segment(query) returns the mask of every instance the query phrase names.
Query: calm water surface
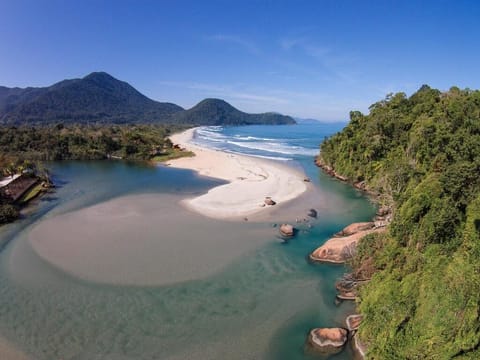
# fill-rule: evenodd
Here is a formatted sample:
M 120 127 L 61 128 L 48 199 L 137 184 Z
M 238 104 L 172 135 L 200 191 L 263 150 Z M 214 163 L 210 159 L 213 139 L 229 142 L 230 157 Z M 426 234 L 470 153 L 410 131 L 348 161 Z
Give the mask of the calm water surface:
M 167 193 L 187 196 L 203 192 L 223 182 L 197 176 L 190 171 L 119 162 L 71 162 L 50 164 L 55 180 L 60 186 L 54 194 L 45 197 L 29 210 L 29 216 L 15 224 L 0 228 L 0 240 L 2 247 L 0 254 L 0 334 L 36 359 L 311 359 L 304 353 L 304 341 L 310 328 L 322 326 L 342 326 L 345 314 L 353 310 L 351 304 L 334 305 L 334 281 L 346 271 L 342 266 L 314 265 L 307 263 L 306 256 L 342 227 L 353 221 L 368 220 L 373 214 L 374 208 L 363 196 L 349 187 L 325 176 L 313 165 L 313 157 L 322 138 L 338 130 L 338 125 L 300 125 L 273 127 L 207 128 L 196 137 L 196 141 L 219 149 L 275 158 L 303 167 L 316 186 L 332 195 L 334 199 L 320 214 L 312 229 L 301 233 L 286 245 L 279 242 L 273 229 L 266 232 L 268 238 L 265 244 L 243 256 L 212 276 L 199 280 L 156 287 L 102 285 L 78 280 L 54 268 L 39 258 L 28 245 L 26 240 L 30 228 L 44 219 L 120 196 L 138 193 Z M 347 349 L 333 359 L 351 359 L 351 351 Z M 13 262 L 15 253 L 22 253 L 22 261 Z

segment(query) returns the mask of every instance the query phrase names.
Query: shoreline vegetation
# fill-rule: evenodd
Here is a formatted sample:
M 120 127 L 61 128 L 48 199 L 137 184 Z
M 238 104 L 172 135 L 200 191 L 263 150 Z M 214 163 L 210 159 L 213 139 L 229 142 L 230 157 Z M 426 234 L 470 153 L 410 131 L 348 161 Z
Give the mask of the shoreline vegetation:
M 403 93 L 388 95 L 385 99 L 372 105 L 368 116 L 357 112 L 350 112 L 350 123 L 340 132 L 324 141 L 316 163 L 328 174 L 372 195 L 380 207 L 379 213 L 385 226 L 385 231 L 367 234 L 357 241 L 355 246 L 347 250 L 351 272 L 339 281 L 335 287 L 349 299 L 356 300 L 360 323 L 355 331 L 354 342 L 360 353 L 370 358 L 448 358 L 471 359 L 480 357 L 480 330 L 478 323 L 480 308 L 480 177 L 480 91 L 464 90 L 454 87 L 445 93 L 424 85 L 409 98 Z
M 3 179 L 0 188 L 0 225 L 15 221 L 20 217 L 20 210 L 27 206 L 31 201 L 54 187 L 47 168 L 43 165 L 43 161 L 80 160 L 125 160 L 163 162 L 182 157 L 193 156 L 193 153 L 174 146 L 167 137 L 172 133 L 186 128 L 189 126 L 161 125 L 68 125 L 58 124 L 54 126 L 34 127 L 25 126 L 17 127 L 0 127 L 0 175 Z

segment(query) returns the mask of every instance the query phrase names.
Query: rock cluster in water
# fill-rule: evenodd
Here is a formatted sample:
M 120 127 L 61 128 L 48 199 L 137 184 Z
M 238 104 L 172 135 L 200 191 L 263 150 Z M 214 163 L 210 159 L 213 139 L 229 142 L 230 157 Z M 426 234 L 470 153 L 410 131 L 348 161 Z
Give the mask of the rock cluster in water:
M 310 331 L 308 339 L 308 343 L 311 347 L 314 350 L 325 355 L 335 354 L 341 351 L 346 343 L 348 339 L 348 330 L 341 328 L 315 328 Z

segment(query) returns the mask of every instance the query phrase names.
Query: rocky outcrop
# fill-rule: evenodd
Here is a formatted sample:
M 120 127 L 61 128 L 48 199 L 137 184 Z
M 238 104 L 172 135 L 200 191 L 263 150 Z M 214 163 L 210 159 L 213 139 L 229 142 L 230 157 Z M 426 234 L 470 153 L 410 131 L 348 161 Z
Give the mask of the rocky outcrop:
M 308 343 L 312 349 L 323 354 L 334 354 L 339 352 L 342 350 L 348 339 L 348 330 L 341 328 L 316 328 L 310 331 L 308 339 Z
M 280 233 L 283 237 L 292 237 L 294 234 L 295 229 L 294 228 L 292 225 L 288 224 L 282 224 L 279 229 Z
M 334 169 L 334 168 L 326 164 L 325 163 L 321 157 L 317 157 L 315 160 L 315 164 L 319 167 L 323 169 L 326 173 L 342 181 L 347 182 L 349 179 L 346 177 L 342 175 L 337 173 Z
M 361 222 L 357 223 L 353 223 L 349 225 L 339 232 L 335 234 L 335 237 L 343 237 L 352 235 L 357 233 L 361 231 L 369 230 L 375 227 L 375 226 L 374 222 Z
M 363 319 L 363 315 L 358 314 L 354 314 L 349 316 L 346 318 L 346 323 L 347 329 L 351 332 L 358 330 L 359 327 Z
M 353 257 L 355 255 L 357 242 L 365 236 L 375 232 L 381 232 L 385 230 L 383 227 L 379 229 L 375 229 L 360 231 L 352 235 L 344 237 L 337 237 L 329 239 L 327 242 L 312 252 L 309 256 L 310 260 L 316 262 L 322 262 L 342 264 Z
M 275 205 L 276 203 L 275 201 L 270 198 L 272 197 L 266 197 L 264 201 L 265 204 L 271 206 Z
M 356 300 L 358 295 L 358 291 L 359 287 L 369 281 L 371 279 L 356 278 L 353 274 L 345 274 L 340 280 L 336 282 L 335 287 L 337 291 L 336 299 L 338 303 L 342 301 L 349 300 Z
M 357 314 L 347 316 L 346 321 L 346 325 L 350 335 L 351 339 L 351 344 L 356 355 L 355 358 L 361 358 L 361 359 L 365 358 L 366 348 L 364 344 L 360 340 L 357 331 L 363 319 L 363 315 Z
M 391 209 L 387 206 L 381 206 L 377 211 L 376 216 L 379 217 L 383 217 L 391 213 Z
M 363 191 L 368 191 L 368 189 L 365 181 L 360 181 L 353 183 L 353 186 L 357 189 Z

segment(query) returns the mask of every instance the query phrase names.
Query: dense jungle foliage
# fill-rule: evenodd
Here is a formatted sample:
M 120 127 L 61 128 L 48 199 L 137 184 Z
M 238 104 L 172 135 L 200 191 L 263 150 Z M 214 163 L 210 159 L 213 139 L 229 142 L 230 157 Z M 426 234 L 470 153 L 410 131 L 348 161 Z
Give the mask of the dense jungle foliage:
M 9 171 L 5 167 L 11 166 L 14 158 L 14 164 L 21 163 L 25 160 L 88 160 L 105 159 L 109 157 L 119 157 L 124 159 L 147 160 L 157 156 L 167 156 L 172 154 L 175 150 L 168 137 L 172 131 L 178 131 L 186 127 L 166 125 L 74 125 L 65 126 L 61 124 L 47 127 L 0 127 L 0 168 L 4 173 Z
M 366 316 L 360 328 L 361 339 L 368 346 L 368 357 L 374 359 L 480 359 L 480 91 L 463 90 L 453 87 L 447 92 L 441 92 L 424 85 L 420 90 L 408 98 L 404 93 L 394 94 L 371 106 L 368 116 L 352 111 L 350 123 L 339 133 L 326 140 L 321 146 L 320 161 L 334 168 L 337 173 L 346 176 L 352 183 L 365 181 L 368 190 L 378 195 L 379 202 L 393 207 L 393 219 L 386 234 L 366 237 L 359 245 L 356 263 L 372 264 L 374 274 L 371 281 L 360 290 L 359 311 Z

